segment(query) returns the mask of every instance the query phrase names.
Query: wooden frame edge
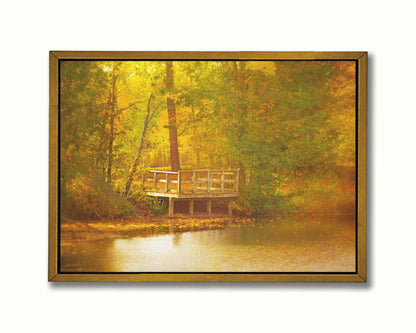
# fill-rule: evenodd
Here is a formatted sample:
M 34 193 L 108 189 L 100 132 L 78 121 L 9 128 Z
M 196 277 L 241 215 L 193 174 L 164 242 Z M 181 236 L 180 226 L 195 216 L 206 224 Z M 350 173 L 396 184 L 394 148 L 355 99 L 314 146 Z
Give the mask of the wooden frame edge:
M 209 52 L 165 51 L 50 51 L 59 59 L 88 59 L 92 60 L 109 59 L 157 59 L 180 59 L 184 60 L 191 59 L 239 59 L 243 60 L 247 59 L 282 60 L 291 60 L 295 59 L 304 60 L 312 60 L 323 59 L 334 60 L 338 59 L 353 60 L 360 58 L 365 52 L 277 52 L 254 52 L 248 51 L 226 52 Z
M 49 77 L 49 250 L 48 273 L 48 280 L 51 281 L 58 273 L 58 222 L 58 99 L 59 89 L 58 85 L 59 79 L 59 60 L 51 51 L 49 54 L 49 66 L 50 70 Z
M 49 58 L 49 174 L 49 244 L 48 281 L 55 282 L 117 282 L 121 281 L 130 282 L 315 282 L 367 282 L 367 235 L 366 231 L 367 187 L 367 73 L 368 52 L 356 52 L 180 52 L 94 51 L 49 51 Z M 59 60 L 66 59 L 87 59 L 91 60 L 110 59 L 181 59 L 185 60 L 190 59 L 235 59 L 248 60 L 252 59 L 265 60 L 357 60 L 358 66 L 358 106 L 358 166 L 357 224 L 358 228 L 357 251 L 357 273 L 345 274 L 332 273 L 324 274 L 315 274 L 301 273 L 297 274 L 271 273 L 260 274 L 252 273 L 235 273 L 231 274 L 211 273 L 195 273 L 190 274 L 172 273 L 155 273 L 119 274 L 115 273 L 99 274 L 82 273 L 78 274 L 67 274 L 58 272 L 58 146 L 58 114 L 59 92 Z
M 358 60 L 358 139 L 358 166 L 358 175 L 357 218 L 358 235 L 357 240 L 357 272 L 362 278 L 365 283 L 367 279 L 367 195 L 367 107 L 368 65 L 368 54 L 366 51 Z
M 356 283 L 365 282 L 362 277 L 357 274 L 275 274 L 271 273 L 261 274 L 245 273 L 225 274 L 217 273 L 213 274 L 207 273 L 194 273 L 190 274 L 172 273 L 173 274 L 166 273 L 160 274 L 156 273 L 118 274 L 89 274 L 82 273 L 78 274 L 57 274 L 49 281 L 58 282 L 292 282 L 309 283 L 329 282 L 337 283 L 354 282 Z

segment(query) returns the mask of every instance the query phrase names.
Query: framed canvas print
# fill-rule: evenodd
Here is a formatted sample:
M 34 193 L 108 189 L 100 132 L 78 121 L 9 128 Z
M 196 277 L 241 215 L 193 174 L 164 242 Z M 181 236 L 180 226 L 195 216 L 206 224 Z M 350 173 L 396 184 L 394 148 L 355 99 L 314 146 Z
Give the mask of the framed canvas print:
M 50 169 L 49 220 L 49 281 L 229 281 L 366 282 L 366 146 L 367 52 L 93 52 L 51 51 L 50 56 Z

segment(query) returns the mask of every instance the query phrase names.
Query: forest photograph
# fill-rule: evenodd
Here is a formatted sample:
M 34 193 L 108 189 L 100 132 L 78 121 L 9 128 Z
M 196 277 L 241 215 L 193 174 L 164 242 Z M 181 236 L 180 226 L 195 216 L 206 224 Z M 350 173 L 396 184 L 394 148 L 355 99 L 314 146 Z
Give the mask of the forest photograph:
M 59 268 L 62 273 L 112 272 L 356 272 L 356 172 L 357 74 L 356 61 L 350 60 L 92 60 L 74 59 L 59 61 Z

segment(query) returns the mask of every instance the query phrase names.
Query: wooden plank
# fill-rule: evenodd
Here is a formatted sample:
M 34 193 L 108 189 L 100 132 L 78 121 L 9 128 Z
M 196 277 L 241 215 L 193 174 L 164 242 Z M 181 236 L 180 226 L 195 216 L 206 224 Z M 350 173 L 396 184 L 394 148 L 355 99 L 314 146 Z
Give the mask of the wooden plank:
M 211 191 L 210 190 L 211 181 L 210 178 L 210 171 L 207 171 L 207 192 Z
M 237 169 L 197 169 L 193 171 L 202 172 L 210 171 L 219 172 L 225 171 L 228 172 L 235 172 L 239 170 Z
M 235 191 L 238 192 L 239 192 L 239 170 L 237 170 L 236 177 L 236 186 Z
M 221 191 L 224 192 L 224 171 L 222 171 L 221 178 Z
M 233 191 L 231 192 L 211 191 L 212 192 L 200 191 L 196 191 L 198 192 L 186 194 L 184 192 L 180 195 L 175 195 L 175 197 L 184 198 L 182 199 L 191 198 L 202 198 L 200 199 L 207 198 L 219 198 L 217 199 L 224 198 L 234 198 L 239 197 L 239 193 Z M 171 193 L 167 194 L 163 192 L 161 193 L 155 193 L 154 196 L 170 196 Z
M 181 191 L 181 171 L 179 171 L 178 173 L 177 188 L 179 194 Z
M 166 180 L 165 178 L 166 183 L 165 192 L 169 192 L 169 175 L 167 172 L 166 176 Z
M 197 170 L 181 170 L 177 172 L 171 171 L 166 171 L 160 170 L 162 171 L 154 170 L 150 170 L 149 173 L 152 174 L 172 174 L 187 173 L 191 174 L 196 173 L 205 173 L 210 172 L 211 176 L 210 179 L 215 179 L 214 175 L 215 176 L 221 176 L 222 174 L 230 176 L 235 176 L 238 170 L 215 170 L 203 169 L 199 169 Z
M 157 186 L 157 175 L 155 172 L 154 177 L 154 187 L 156 190 Z
M 173 192 L 168 193 L 164 192 L 146 191 L 146 195 L 156 197 L 167 197 L 167 198 L 171 197 L 175 198 L 179 198 L 179 197 L 178 193 L 171 193 Z
M 229 172 L 235 172 L 239 169 L 193 169 L 191 170 L 181 170 L 181 172 L 205 172 L 209 171 L 214 172 L 220 172 L 224 171 Z
M 154 170 L 150 170 L 151 173 L 166 174 L 176 174 L 179 172 L 169 171 L 164 171 Z

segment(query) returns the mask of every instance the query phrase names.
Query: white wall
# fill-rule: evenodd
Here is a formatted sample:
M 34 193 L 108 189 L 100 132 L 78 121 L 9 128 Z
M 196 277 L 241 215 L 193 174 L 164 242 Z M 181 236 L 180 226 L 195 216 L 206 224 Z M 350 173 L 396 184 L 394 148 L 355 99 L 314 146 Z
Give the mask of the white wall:
M 72 1 L 3 1 L 1 8 L 0 129 L 1 257 L 2 265 L 0 302 L 2 306 L 0 328 L 4 332 L 21 332 L 38 330 L 42 332 L 123 332 L 132 330 L 144 332 L 220 331 L 259 332 L 273 330 L 292 332 L 369 332 L 383 329 L 400 332 L 414 329 L 415 268 L 414 264 L 416 223 L 414 210 L 416 181 L 415 166 L 416 84 L 414 11 L 411 1 L 280 1 L 180 1 Z M 52 284 L 47 282 L 48 72 L 48 50 L 195 50 L 348 51 L 365 50 L 369 51 L 369 236 L 369 283 L 365 285 L 256 284 Z

